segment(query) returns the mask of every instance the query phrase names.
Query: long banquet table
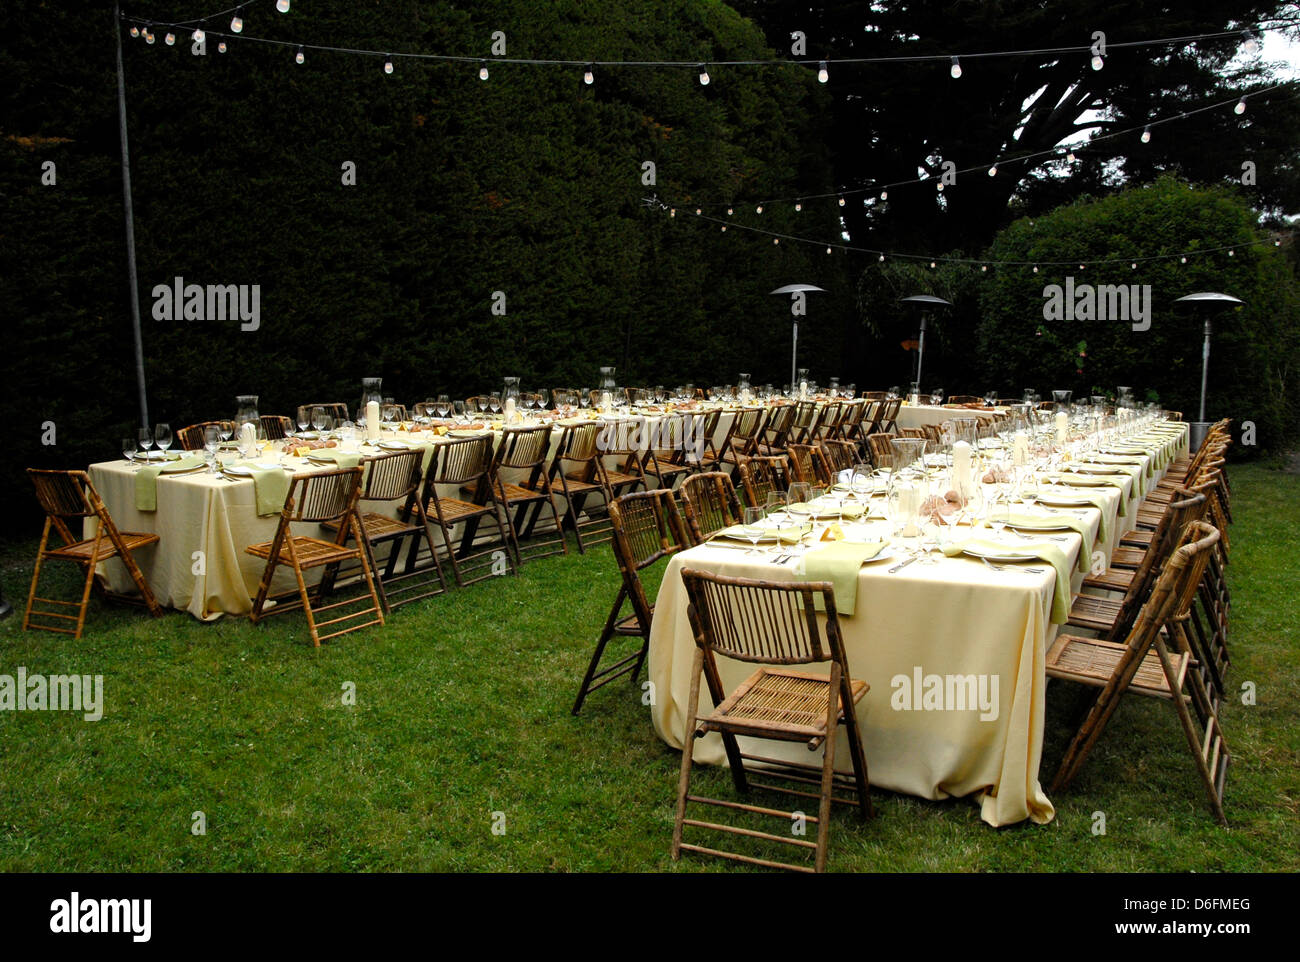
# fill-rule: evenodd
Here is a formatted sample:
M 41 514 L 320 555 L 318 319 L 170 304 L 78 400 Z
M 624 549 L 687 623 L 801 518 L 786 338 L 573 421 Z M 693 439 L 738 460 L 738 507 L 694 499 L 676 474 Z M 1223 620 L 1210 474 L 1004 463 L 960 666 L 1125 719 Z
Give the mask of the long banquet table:
M 915 562 L 891 574 L 892 560 L 864 564 L 859 571 L 855 614 L 840 619 L 850 671 L 871 686 L 857 713 L 870 774 L 874 786 L 930 799 L 972 795 L 985 822 L 998 827 L 1027 819 L 1046 824 L 1055 813 L 1038 780 L 1044 729 L 1045 654 L 1059 627 L 1050 620 L 1055 575 L 1050 566 L 1037 575 L 1016 568 L 996 573 L 974 558 L 946 557 L 931 565 Z M 695 645 L 686 612 L 687 601 L 680 573 L 683 567 L 772 581 L 798 580 L 794 566 L 708 543 L 672 556 L 657 597 L 648 662 L 653 691 L 652 718 L 656 733 L 675 749 L 683 745 Z M 1136 515 L 1137 498 L 1131 484 L 1092 489 L 1102 495 L 1100 506 L 1081 510 L 1089 522 L 1087 538 L 1069 530 L 1060 544 L 1071 561 L 1083 550 L 1101 553 L 1105 561 Z M 1170 460 L 1187 450 L 1187 425 L 1181 425 L 1147 455 L 1128 480 L 1134 484 L 1150 467 L 1149 485 L 1158 481 Z M 726 764 L 719 735 L 711 734 L 697 742 L 694 758 L 701 763 Z M 752 666 L 720 658 L 723 686 L 730 690 L 751 673 Z M 763 752 L 815 764 L 820 759 L 800 744 L 768 745 Z M 943 701 L 933 705 L 923 692 L 933 692 L 936 681 L 943 686 Z M 1071 593 L 1079 591 L 1084 575 L 1072 564 Z M 978 708 L 979 685 L 991 698 L 988 710 Z M 848 771 L 847 751 L 839 751 L 836 766 Z M 1107 521 L 1107 539 L 1096 539 L 1103 516 Z M 708 711 L 708 690 L 701 689 L 701 711 Z M 970 694 L 978 704 L 961 703 Z

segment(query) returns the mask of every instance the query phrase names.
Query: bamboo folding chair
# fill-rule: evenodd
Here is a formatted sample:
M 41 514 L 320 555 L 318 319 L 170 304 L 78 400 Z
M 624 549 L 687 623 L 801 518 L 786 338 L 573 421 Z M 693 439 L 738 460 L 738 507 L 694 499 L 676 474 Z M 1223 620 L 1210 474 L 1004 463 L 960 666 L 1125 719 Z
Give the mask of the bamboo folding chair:
M 218 421 L 205 421 L 184 427 L 178 430 L 175 435 L 176 441 L 180 449 L 186 451 L 197 451 L 204 449 L 205 439 L 205 429 L 210 426 L 220 428 L 224 422 Z
M 1201 520 L 1188 526 L 1181 543 L 1168 560 L 1124 644 L 1060 634 L 1047 654 L 1046 673 L 1051 678 L 1074 681 L 1100 690 L 1066 750 L 1051 788 L 1052 793 L 1068 788 L 1126 693 L 1155 697 L 1173 704 L 1217 822 L 1228 825 L 1222 806 L 1226 775 L 1231 759 L 1215 707 L 1199 673 L 1191 669 L 1195 657 L 1186 637 L 1183 614 L 1218 538 L 1217 529 Z
M 868 400 L 869 407 L 864 413 L 863 418 L 855 433 L 854 440 L 858 441 L 865 448 L 868 437 L 872 434 L 881 432 L 881 422 L 886 409 L 887 400 L 882 396 L 881 398 Z
M 721 461 L 721 455 L 713 440 L 717 432 L 722 410 L 717 409 L 704 412 L 686 412 L 685 439 L 685 462 L 693 472 L 717 471 Z
M 837 436 L 844 414 L 844 402 L 838 401 L 827 401 L 822 406 L 814 423 L 807 433 L 805 443 L 818 444 Z
M 509 427 L 504 429 L 488 477 L 495 486 L 497 499 L 503 507 L 516 561 L 520 566 L 527 560 L 535 560 L 552 555 L 568 553 L 547 467 L 552 427 L 548 424 L 535 427 Z M 548 541 L 531 542 L 532 535 L 543 509 L 549 507 L 556 537 Z M 528 472 L 528 476 L 515 483 L 501 477 L 502 469 Z M 522 554 L 521 530 L 531 550 L 527 559 Z
M 883 404 L 879 422 L 872 433 L 880 432 L 888 434 L 894 432 L 896 428 L 896 420 L 901 409 L 902 398 L 885 399 Z
M 867 414 L 870 402 L 862 398 L 858 398 L 845 403 L 843 415 L 832 440 L 847 441 L 855 445 L 858 449 L 858 458 L 860 461 L 862 452 L 861 445 L 863 437 L 860 432 Z
M 288 437 L 293 431 L 295 426 L 289 417 L 277 415 L 261 415 L 259 419 L 261 425 L 265 430 L 267 440 L 282 440 Z
M 893 464 L 893 448 L 891 442 L 893 435 L 882 433 L 874 433 L 866 437 L 873 466 L 877 469 L 892 468 Z
M 681 476 L 691 473 L 693 465 L 687 462 L 687 415 L 674 413 L 659 419 L 652 445 L 648 448 L 644 457 L 643 466 L 657 481 L 657 487 L 673 489 Z
M 887 395 L 887 391 L 865 391 L 860 393 L 860 397 L 868 401 L 882 401 L 886 399 Z
M 431 526 L 419 492 L 422 480 L 422 450 L 385 454 L 365 459 L 364 485 L 358 503 L 358 514 L 372 569 L 375 573 L 380 599 L 386 612 L 404 604 L 443 593 L 447 587 L 438 559 Z M 362 502 L 392 503 L 401 501 L 402 505 L 398 517 L 359 510 Z M 337 532 L 343 528 L 345 545 L 351 528 L 341 518 L 323 522 L 322 527 Z M 391 546 L 381 575 L 375 549 L 386 542 Z M 430 554 L 430 564 L 422 569 L 416 566 L 422 539 Z M 403 541 L 409 539 L 407 560 L 400 573 L 397 568 Z M 350 573 L 339 570 L 336 579 Z
M 783 493 L 787 491 L 791 480 L 788 459 L 784 456 L 753 456 L 743 460 L 739 467 L 746 504 L 752 507 L 762 507 L 766 505 L 768 495 L 774 491 Z
M 813 444 L 789 444 L 787 449 L 792 478 L 796 481 L 800 481 L 818 485 L 827 485 L 833 483 L 833 476 L 821 449 Z
M 155 618 L 163 613 L 132 552 L 160 541 L 160 535 L 119 531 L 86 472 L 32 469 L 26 470 L 34 485 L 37 498 L 46 515 L 23 620 L 23 628 L 70 634 L 81 639 L 92 587 L 106 599 L 143 605 Z M 86 568 L 80 601 L 74 602 L 38 596 L 38 585 L 43 563 L 48 560 L 70 561 Z M 97 565 L 114 557 L 120 558 L 139 593 L 139 598 L 108 592 L 96 576 Z M 94 536 L 83 540 L 72 533 L 87 518 L 95 518 Z M 52 547 L 49 542 L 52 528 L 63 544 Z M 65 613 L 67 608 L 76 608 L 76 615 Z M 74 628 L 66 627 L 66 622 L 74 622 Z
M 311 409 L 318 407 L 322 408 L 327 416 L 331 418 L 336 426 L 349 419 L 348 407 L 345 404 L 337 402 L 321 402 L 312 404 L 300 405 L 299 408 L 305 408 L 310 412 Z
M 738 471 L 738 466 L 741 459 L 757 453 L 757 447 L 766 413 L 764 408 L 744 408 L 727 412 L 733 415 L 728 432 L 719 449 L 719 470 L 724 466 L 734 474 Z
M 427 473 L 421 497 L 436 519 L 450 560 L 457 585 L 463 587 L 502 573 L 516 574 L 517 570 L 508 535 L 500 517 L 500 505 L 493 485 L 488 479 L 493 459 L 492 435 L 453 440 L 437 446 Z M 474 551 L 479 526 L 486 517 L 496 526 L 505 572 L 499 570 L 501 560 L 493 543 L 486 543 L 479 552 Z M 438 484 L 472 491 L 471 500 L 440 495 L 437 490 Z M 458 524 L 463 525 L 459 542 L 453 546 L 452 527 Z M 462 570 L 470 562 L 476 563 L 467 570 Z
M 793 405 L 794 413 L 786 438 L 786 447 L 791 443 L 808 443 L 812 439 L 818 415 L 818 406 L 816 401 L 798 401 Z
M 852 679 L 843 646 L 831 583 L 776 583 L 723 576 L 687 568 L 681 572 L 689 599 L 688 614 L 696 643 L 671 852 L 675 861 L 685 850 L 761 866 L 805 872 L 823 872 L 826 868 L 831 801 L 856 805 L 863 819 L 873 816 L 867 766 L 856 718 L 856 705 L 868 692 L 867 682 Z M 819 801 L 818 814 L 804 817 L 818 826 L 816 843 L 789 834 L 789 826 L 798 813 L 690 794 L 694 741 L 712 731 L 721 734 L 735 788 L 744 797 L 752 784 L 744 763 L 747 759 L 764 766 L 753 773 L 790 780 L 802 789 L 753 780 L 754 787 Z M 813 866 L 797 865 L 684 842 L 685 827 L 747 837 L 813 851 Z M 785 835 L 687 817 L 688 802 L 784 819 Z M 784 761 L 741 751 L 737 736 L 807 744 L 808 751 L 824 750 L 820 765 Z M 730 693 L 724 689 L 717 663 L 718 656 L 758 666 L 751 675 Z M 852 763 L 852 776 L 834 772 L 837 726 L 845 727 Z M 705 679 L 714 710 L 699 716 L 700 676 Z M 829 676 L 796 671 L 789 666 L 829 664 Z M 814 601 L 819 595 L 825 608 L 824 642 Z M 836 788 L 853 793 L 857 798 L 835 797 Z
M 361 488 L 362 468 L 355 467 L 294 476 L 285 500 L 276 532 L 271 541 L 248 546 L 244 551 L 267 561 L 250 616 L 253 624 L 268 616 L 301 609 L 305 613 L 313 643 L 318 648 L 323 640 L 385 622 L 366 541 L 356 507 Z M 327 604 L 313 604 L 303 571 L 322 566 L 325 570 L 316 591 L 318 603 L 332 593 L 335 576 L 343 563 L 358 562 L 366 592 L 355 597 Z M 323 523 L 339 522 L 334 542 L 292 533 L 292 523 Z M 293 569 L 297 589 L 276 597 L 269 595 L 275 570 L 282 565 Z M 324 621 L 316 621 L 319 614 L 354 605 L 369 601 L 369 607 L 359 608 Z M 369 618 L 323 635 L 319 629 Z M 352 547 L 346 544 L 349 535 L 356 541 Z M 266 609 L 267 600 L 275 601 L 274 608 Z
M 636 490 L 638 486 L 648 490 L 649 486 L 644 464 L 649 438 L 648 418 L 643 417 L 630 417 L 604 422 L 597 436 L 596 446 L 600 456 L 598 460 L 600 477 L 605 488 L 608 501 Z M 610 460 L 614 460 L 614 466 L 609 465 Z
M 976 404 L 984 404 L 984 398 L 971 395 L 953 395 L 948 398 L 945 406 Z
M 583 421 L 565 425 L 547 473 L 548 482 L 564 499 L 567 508 L 562 522 L 574 531 L 580 553 L 584 553 L 588 544 L 595 545 L 612 540 L 607 513 L 608 505 L 612 499 L 606 486 L 598 441 L 603 426 L 598 421 Z M 599 498 L 606 514 L 596 515 L 586 512 L 587 521 L 581 521 L 589 500 L 593 495 Z
M 836 439 L 831 439 L 823 442 L 820 446 L 821 453 L 834 478 L 838 477 L 841 471 L 852 469 L 856 464 L 861 463 L 860 453 L 856 444 L 848 440 Z
M 620 572 L 622 583 L 579 689 L 572 712 L 578 714 L 587 695 L 622 675 L 630 674 L 634 686 L 647 653 L 654 607 L 648 598 L 641 580 L 641 572 L 663 559 L 692 544 L 672 492 L 661 488 L 621 496 L 611 503 L 609 510 L 613 534 L 613 553 Z M 608 644 L 615 637 L 641 638 L 639 650 L 602 669 L 601 662 Z M 630 601 L 633 609 L 630 615 L 622 616 L 623 605 Z
M 679 490 L 683 513 L 694 543 L 701 543 L 725 528 L 742 522 L 742 514 L 734 485 L 729 474 L 721 471 L 696 474 L 686 479 Z
M 793 404 L 782 404 L 771 409 L 759 434 L 759 439 L 754 446 L 754 455 L 763 456 L 784 455 L 785 448 L 790 438 L 797 407 Z

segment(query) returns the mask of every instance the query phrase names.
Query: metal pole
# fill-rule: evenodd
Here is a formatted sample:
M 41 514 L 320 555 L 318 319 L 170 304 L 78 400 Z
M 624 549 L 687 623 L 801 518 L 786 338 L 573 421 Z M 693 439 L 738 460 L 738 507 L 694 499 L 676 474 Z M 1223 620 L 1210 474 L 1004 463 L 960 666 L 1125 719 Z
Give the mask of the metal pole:
M 790 381 L 792 394 L 798 391 L 798 382 L 796 378 L 797 370 L 797 352 L 798 322 L 796 317 L 793 322 L 792 355 L 792 368 Z
M 120 3 L 115 3 L 115 15 L 117 84 L 126 241 L 127 249 L 128 274 L 140 421 L 141 427 L 147 429 L 150 424 L 146 390 L 136 261 L 127 123 L 123 58 L 122 52 Z
M 923 360 L 925 335 L 927 329 L 928 321 L 927 315 L 922 314 L 920 325 L 918 348 L 918 354 L 916 376 L 915 380 L 919 391 L 920 387 Z
M 1208 362 L 1210 354 L 1211 336 L 1211 321 L 1207 318 L 1204 323 L 1203 366 L 1201 384 L 1200 407 L 1198 420 L 1203 423 L 1206 419 L 1206 401 L 1208 366 Z

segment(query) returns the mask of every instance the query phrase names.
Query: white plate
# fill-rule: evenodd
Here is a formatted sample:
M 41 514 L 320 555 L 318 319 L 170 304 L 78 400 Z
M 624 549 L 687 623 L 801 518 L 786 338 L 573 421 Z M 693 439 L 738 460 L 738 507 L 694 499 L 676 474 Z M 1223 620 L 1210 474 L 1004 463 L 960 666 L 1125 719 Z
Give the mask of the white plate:
M 165 452 L 151 450 L 147 452 L 137 452 L 134 456 L 135 460 L 143 461 L 164 460 L 166 456 Z
M 241 465 L 233 465 L 223 469 L 224 474 L 240 477 L 252 477 L 252 473 L 247 466 Z
M 1008 523 L 1006 527 L 1025 532 L 1046 532 L 1072 530 L 1071 526 L 1051 522 L 1041 525 L 1034 525 L 1016 524 Z
M 963 554 L 978 558 L 983 558 L 993 562 L 1001 562 L 1005 563 L 1027 561 L 1036 561 L 1040 560 L 1037 554 L 1017 553 L 1010 549 L 997 551 L 984 551 L 976 547 L 962 547 Z
M 863 561 L 862 564 L 869 564 L 894 558 L 896 553 L 893 547 L 886 545 L 879 553 L 872 557 Z M 854 543 L 846 539 L 845 543 Z
M 1109 475 L 1123 475 L 1129 473 L 1118 466 L 1111 466 L 1095 464 L 1080 464 L 1075 469 L 1075 473 L 1086 474 Z
M 1044 495 L 1040 493 L 1038 501 L 1043 504 L 1058 506 L 1082 506 L 1086 505 L 1095 507 L 1089 499 L 1076 497 L 1072 497 L 1065 495 Z
M 447 432 L 447 436 L 453 438 L 478 438 L 491 433 L 485 430 L 452 430 Z
M 410 450 L 415 446 L 403 441 L 378 441 L 375 445 L 381 449 L 388 450 L 403 451 Z

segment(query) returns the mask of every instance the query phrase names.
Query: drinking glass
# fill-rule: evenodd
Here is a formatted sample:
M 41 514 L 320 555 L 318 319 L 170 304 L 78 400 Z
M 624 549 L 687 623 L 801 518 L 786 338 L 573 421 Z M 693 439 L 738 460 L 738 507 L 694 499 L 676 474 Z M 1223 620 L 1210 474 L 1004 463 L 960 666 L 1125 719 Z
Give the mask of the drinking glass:
M 216 454 L 221 444 L 220 429 L 218 425 L 209 425 L 204 428 L 203 444 L 206 455 L 205 459 L 208 463 L 209 473 L 216 474 Z
M 136 438 L 132 437 L 122 439 L 122 450 L 123 456 L 127 463 L 134 463 L 135 455 L 138 449 L 138 442 Z
M 311 426 L 319 433 L 324 427 L 326 415 L 325 409 L 321 406 L 315 406 L 311 408 L 310 417 Z
M 930 401 L 933 406 L 939 406 L 942 404 L 944 396 L 944 390 L 940 387 L 936 387 L 932 389 L 930 396 Z
M 746 554 L 758 554 L 757 544 L 764 532 L 762 522 L 765 516 L 763 506 L 745 507 L 743 516 L 742 531 L 745 537 L 751 541 L 752 547 Z
M 172 443 L 173 437 L 171 427 L 166 423 L 159 423 L 155 425 L 154 438 L 157 448 L 165 455 Z
M 1010 519 L 1010 506 L 1005 497 L 1000 496 L 988 504 L 988 521 L 995 534 L 995 538 L 1000 540 L 1003 530 Z
M 451 409 L 451 403 L 448 395 L 443 394 L 437 397 L 434 408 L 440 419 L 445 419 Z
M 1019 492 L 1022 501 L 1031 511 L 1039 496 L 1039 484 L 1035 474 L 1031 471 L 1026 471 L 1021 481 Z
M 234 435 L 235 422 L 231 420 L 223 420 L 218 422 L 221 441 L 226 443 Z
M 767 518 L 775 525 L 777 536 L 774 552 L 781 553 L 784 543 L 781 537 L 782 529 L 789 526 L 793 522 L 786 509 L 786 500 L 785 495 L 778 491 L 770 491 L 767 496 L 764 508 Z
M 452 406 L 452 415 L 457 422 L 463 423 L 467 421 L 468 417 L 468 411 L 467 402 L 460 400 L 455 400 L 451 402 Z
M 492 392 L 489 397 L 488 405 L 491 412 L 494 416 L 500 413 L 502 409 L 502 404 L 500 392 Z
M 551 404 L 551 392 L 547 389 L 543 388 L 536 392 L 538 403 L 538 410 L 541 411 L 548 409 Z
M 789 485 L 787 496 L 788 505 L 807 503 L 812 500 L 812 486 L 806 482 L 794 482 Z

